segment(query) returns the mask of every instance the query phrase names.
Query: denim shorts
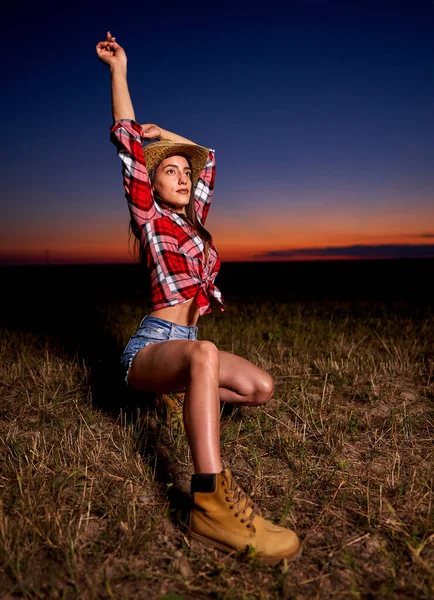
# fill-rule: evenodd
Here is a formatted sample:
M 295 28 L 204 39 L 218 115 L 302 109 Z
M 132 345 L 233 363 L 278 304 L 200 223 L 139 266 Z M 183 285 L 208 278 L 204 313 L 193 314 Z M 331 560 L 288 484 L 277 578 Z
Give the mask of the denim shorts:
M 142 320 L 137 330 L 130 339 L 122 354 L 121 360 L 125 374 L 125 381 L 128 385 L 128 377 L 132 362 L 139 350 L 149 345 L 171 340 L 175 339 L 196 340 L 198 328 L 195 326 L 186 326 L 180 325 L 155 317 L 147 315 Z

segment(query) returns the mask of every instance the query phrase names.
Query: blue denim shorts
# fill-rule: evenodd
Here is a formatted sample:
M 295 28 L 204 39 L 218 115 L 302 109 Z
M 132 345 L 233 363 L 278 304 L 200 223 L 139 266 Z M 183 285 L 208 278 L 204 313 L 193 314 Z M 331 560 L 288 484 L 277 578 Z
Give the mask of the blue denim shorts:
M 128 385 L 128 377 L 132 362 L 139 351 L 150 344 L 154 344 L 175 339 L 196 340 L 198 328 L 195 326 L 186 326 L 180 325 L 155 317 L 147 315 L 143 319 L 138 328 L 129 341 L 123 352 L 121 359 L 125 374 L 125 381 Z

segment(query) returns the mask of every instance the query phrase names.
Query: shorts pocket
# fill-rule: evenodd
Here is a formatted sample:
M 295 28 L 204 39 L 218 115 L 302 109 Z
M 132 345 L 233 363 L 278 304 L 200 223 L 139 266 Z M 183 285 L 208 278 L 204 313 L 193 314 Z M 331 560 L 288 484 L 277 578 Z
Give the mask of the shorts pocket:
M 168 339 L 168 332 L 163 328 L 157 326 L 147 325 L 142 326 L 144 327 L 139 327 L 135 335 L 135 337 L 145 338 L 151 340 L 156 340 L 163 341 Z

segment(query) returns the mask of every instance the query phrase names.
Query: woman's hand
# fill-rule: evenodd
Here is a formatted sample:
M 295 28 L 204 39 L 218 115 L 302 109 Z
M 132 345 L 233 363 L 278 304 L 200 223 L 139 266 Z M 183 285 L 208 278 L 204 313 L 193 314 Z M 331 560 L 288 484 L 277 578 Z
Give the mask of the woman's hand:
M 157 125 L 153 124 L 144 124 L 142 125 L 141 126 L 142 130 L 142 134 L 141 134 L 143 138 L 149 140 L 157 138 L 159 139 L 161 138 L 162 130 Z
M 96 47 L 96 51 L 99 59 L 104 63 L 112 67 L 117 64 L 120 64 L 126 67 L 127 61 L 127 57 L 125 52 L 121 46 L 115 41 L 116 38 L 112 37 L 110 32 L 107 31 L 106 40 L 99 42 Z
M 141 124 L 142 132 L 142 137 L 148 140 L 154 139 L 156 138 L 162 141 L 169 141 L 177 143 L 191 144 L 196 145 L 195 142 L 164 129 L 154 124 Z

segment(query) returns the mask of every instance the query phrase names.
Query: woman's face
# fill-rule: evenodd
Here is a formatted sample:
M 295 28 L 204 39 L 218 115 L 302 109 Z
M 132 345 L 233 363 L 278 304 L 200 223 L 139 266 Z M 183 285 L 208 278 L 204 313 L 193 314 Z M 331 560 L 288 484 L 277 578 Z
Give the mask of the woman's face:
M 161 200 L 172 208 L 177 212 L 185 214 L 187 205 L 189 204 L 192 185 L 191 176 L 191 169 L 186 158 L 182 156 L 171 156 L 163 159 L 157 168 L 152 188 L 157 194 Z

